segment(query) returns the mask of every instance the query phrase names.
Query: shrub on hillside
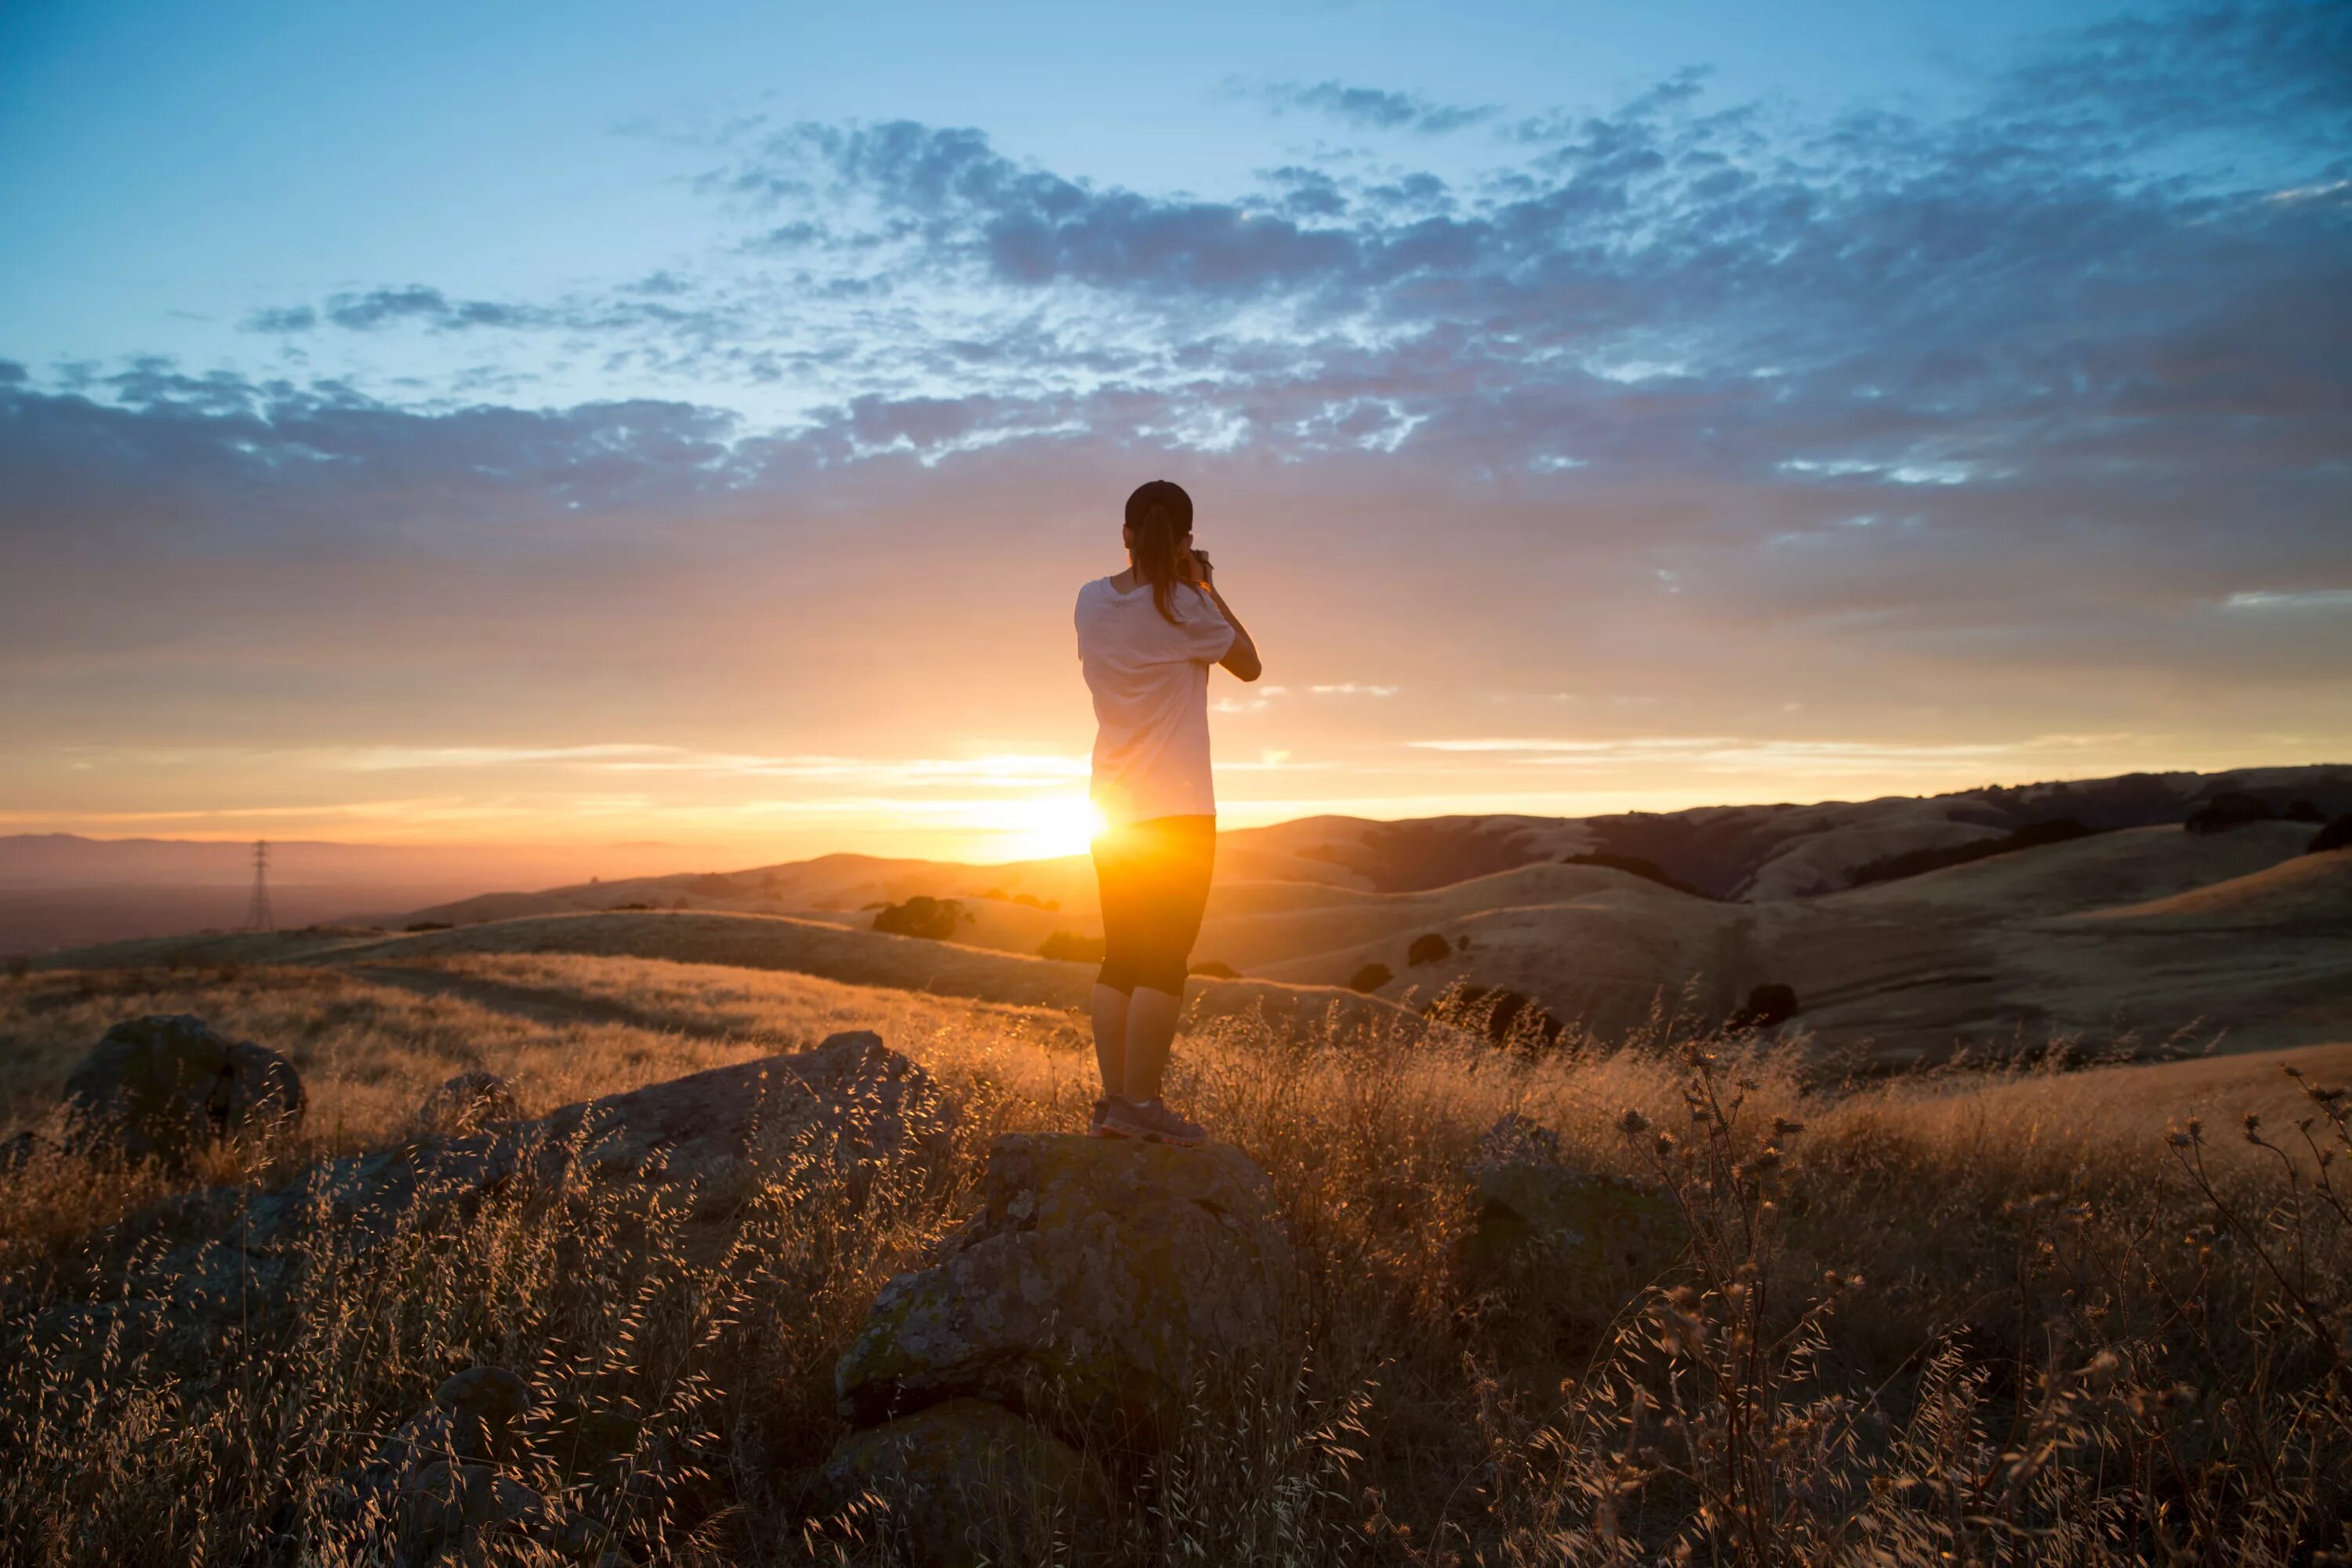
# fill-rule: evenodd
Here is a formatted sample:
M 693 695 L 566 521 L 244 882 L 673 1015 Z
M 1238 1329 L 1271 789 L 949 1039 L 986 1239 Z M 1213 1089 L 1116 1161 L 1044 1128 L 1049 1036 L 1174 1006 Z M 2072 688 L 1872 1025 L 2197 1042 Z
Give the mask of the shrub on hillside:
M 1708 897 L 1695 887 L 1673 877 L 1658 862 L 1646 858 L 1604 851 L 1572 853 L 1562 858 L 1562 864 L 1596 866 L 1625 872 L 1695 897 Z
M 1058 930 L 1050 934 L 1037 949 L 1039 956 L 1050 960 L 1100 963 L 1105 954 L 1105 943 L 1102 938 Z
M 1560 1021 L 1525 994 L 1508 988 L 1455 984 L 1422 1008 L 1423 1016 L 1482 1035 L 1493 1044 L 1512 1047 L 1530 1056 L 1543 1055 L 1555 1047 L 1564 1029 Z
M 2248 824 L 2271 819 L 2271 809 L 2257 797 L 2242 792 L 2223 792 L 2190 814 L 2183 824 L 2185 831 L 2192 834 L 2206 835 L 2225 831 Z
M 1408 948 L 1407 962 L 1409 966 L 1418 966 L 1444 959 L 1454 950 L 1444 933 L 1431 931 L 1414 938 Z
M 2345 813 L 2329 821 L 2312 839 L 2306 848 L 2306 853 L 2319 853 L 2352 848 L 2352 813 Z
M 421 921 L 405 925 L 402 929 L 404 932 L 416 933 L 452 929 L 451 922 L 434 921 Z
M 1372 963 L 1365 965 L 1357 972 L 1349 982 L 1350 988 L 1362 993 L 1372 992 L 1388 984 L 1392 978 L 1391 973 L 1383 963 Z
M 960 900 L 937 899 L 917 894 L 901 903 L 887 906 L 877 914 L 871 929 L 886 933 L 938 940 L 952 939 L 961 924 L 973 918 L 966 912 Z
M 1743 1007 L 1733 1014 L 1728 1025 L 1735 1028 L 1765 1028 L 1773 1026 L 1796 1016 L 1800 1010 L 1797 996 L 1792 987 L 1783 984 L 1765 983 L 1752 988 Z
M 2309 824 L 2322 824 L 2328 820 L 2326 816 L 2315 803 L 2308 799 L 2298 798 L 2288 805 L 2280 816 L 2282 820 Z
M 1999 837 L 1909 851 L 1868 861 L 1849 873 L 1848 886 L 1856 887 L 1910 877 L 1951 866 L 1965 864 L 2011 852 L 2068 841 L 2099 832 L 2070 816 L 2032 823 Z
M 1191 965 L 1188 973 L 1192 975 L 1229 979 L 1240 979 L 1238 973 L 1230 965 L 1221 961 L 1213 960 L 1197 963 Z

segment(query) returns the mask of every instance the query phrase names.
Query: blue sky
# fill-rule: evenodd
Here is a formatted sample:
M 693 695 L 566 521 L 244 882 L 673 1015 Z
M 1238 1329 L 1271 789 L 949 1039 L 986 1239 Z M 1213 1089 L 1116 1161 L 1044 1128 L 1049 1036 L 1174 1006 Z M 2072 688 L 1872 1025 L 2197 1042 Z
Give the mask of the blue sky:
M 2347 758 L 2352 730 L 2352 7 L 1671 5 L 1617 6 L 1017 7 L 46 5 L 0 15 L 0 472 L 5 474 L 0 825 L 96 831 L 647 838 L 765 849 L 877 842 L 974 851 L 1054 822 L 1088 736 L 1064 642 L 1074 583 L 1119 564 L 1107 519 L 1142 477 L 1185 481 L 1271 666 L 1265 690 L 1220 690 L 1221 790 L 1234 813 L 1549 809 L 1847 794 L 2106 771 Z
M 1411 81 L 1371 90 L 1493 111 L 1494 122 L 1622 101 L 1684 70 L 1705 69 L 1710 96 L 1822 114 L 1861 106 L 1931 108 L 1971 90 L 1998 61 L 2050 27 L 2046 6 L 1925 5 L 1564 6 L 1227 5 L 1197 8 L 908 6 L 870 10 L 749 5 L 670 8 L 610 4 L 561 6 L 66 5 L 16 7 L 0 24 L 0 198 L 21 226 L 0 264 L 0 337 L 26 363 L 168 353 L 264 372 L 272 360 L 234 330 L 252 311 L 287 300 L 422 277 L 456 294 L 529 298 L 709 266 L 740 233 L 693 184 L 723 127 L 752 116 L 826 123 L 899 120 L 984 129 L 1000 150 L 1075 178 L 1155 190 L 1237 193 L 1267 165 L 1354 151 L 1457 175 L 1503 160 L 1487 137 L 1439 137 L 1273 101 L 1272 89 Z M 433 370 L 446 361 L 407 343 L 376 353 L 385 374 Z

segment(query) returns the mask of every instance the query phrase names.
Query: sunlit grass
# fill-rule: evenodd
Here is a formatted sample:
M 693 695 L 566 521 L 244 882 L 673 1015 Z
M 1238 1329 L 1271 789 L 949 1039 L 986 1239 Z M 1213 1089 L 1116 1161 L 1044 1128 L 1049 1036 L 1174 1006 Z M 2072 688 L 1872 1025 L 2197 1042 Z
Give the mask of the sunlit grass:
M 1181 1041 L 1170 1092 L 1265 1168 L 1298 1257 L 1303 1319 L 1287 1375 L 1241 1393 L 1249 1418 L 1204 1407 L 1113 1561 L 1645 1562 L 1686 1541 L 1700 1562 L 2147 1561 L 2228 1543 L 2242 1563 L 2301 1561 L 2324 1546 L 2352 1442 L 2342 1354 L 2312 1328 L 2346 1320 L 2347 1225 L 2312 1184 L 2328 1124 L 2283 1073 L 2261 1100 L 2284 1154 L 2243 1141 L 2215 1114 L 2189 1144 L 2168 1142 L 2137 1069 L 1822 1085 L 1794 1052 L 1762 1054 L 1666 1026 L 1537 1061 L 1408 1019 L 1301 1032 L 1229 1016 Z M 637 1562 L 884 1561 L 888 1548 L 810 1485 L 836 1435 L 829 1372 L 880 1282 L 965 1212 L 995 1131 L 1079 1127 L 1093 1083 L 1082 1023 L 1070 1016 L 722 967 L 561 955 L 467 955 L 392 977 L 314 970 L 37 975 L 0 988 L 0 1108 L 16 1123 L 38 1120 L 75 1055 L 120 1016 L 187 1010 L 295 1055 L 313 1089 L 312 1120 L 294 1147 L 223 1153 L 205 1178 L 277 1182 L 317 1152 L 394 1144 L 435 1082 L 477 1065 L 512 1078 L 529 1111 L 870 1026 L 933 1071 L 966 1110 L 944 1168 L 907 1166 L 853 1197 L 815 1161 L 763 1166 L 724 1247 L 676 1215 L 630 1215 L 611 1194 L 580 1194 L 561 1209 L 492 1204 L 463 1226 L 358 1257 L 333 1233 L 312 1238 L 287 1321 L 252 1329 L 194 1368 L 136 1315 L 101 1314 L 112 1339 L 58 1338 L 89 1277 L 72 1239 L 163 1194 L 163 1179 L 38 1159 L 0 1181 L 7 1213 L 1 1549 L 27 1560 L 371 1562 L 381 1542 L 332 1514 L 335 1479 L 462 1365 L 483 1360 L 523 1372 L 544 1394 L 631 1411 L 644 1439 L 627 1462 L 583 1479 L 539 1452 L 525 1477 L 611 1523 Z M 1455 1251 L 1475 1216 L 1461 1169 L 1480 1131 L 1514 1110 L 1557 1130 L 1579 1164 L 1668 1183 L 1699 1224 L 1690 1266 L 1612 1333 L 1548 1305 L 1475 1293 Z M 2210 1107 L 2246 1091 L 2220 1076 L 2194 1093 Z M 2319 1143 L 2294 1142 L 2295 1115 L 2313 1115 Z M 1736 1428 L 1777 1449 L 1727 1448 Z

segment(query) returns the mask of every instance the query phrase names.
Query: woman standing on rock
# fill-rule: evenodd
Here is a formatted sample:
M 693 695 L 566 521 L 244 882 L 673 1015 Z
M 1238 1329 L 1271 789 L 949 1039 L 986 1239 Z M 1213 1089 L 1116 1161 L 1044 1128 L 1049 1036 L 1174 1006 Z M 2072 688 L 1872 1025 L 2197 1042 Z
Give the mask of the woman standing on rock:
M 1181 486 L 1154 479 L 1128 498 L 1122 532 L 1129 569 L 1082 586 L 1076 609 L 1078 654 L 1098 721 L 1090 792 L 1104 827 L 1094 842 L 1106 953 L 1092 996 L 1093 1028 L 1104 1093 L 1095 1103 L 1090 1133 L 1193 1146 L 1204 1141 L 1204 1130 L 1163 1105 L 1160 1089 L 1177 1023 L 1190 952 L 1200 928 L 1213 864 L 1215 827 L 1206 701 L 1209 666 L 1219 663 L 1246 682 L 1258 679 L 1263 668 L 1255 644 L 1214 584 L 1210 560 L 1192 542 L 1192 502 Z

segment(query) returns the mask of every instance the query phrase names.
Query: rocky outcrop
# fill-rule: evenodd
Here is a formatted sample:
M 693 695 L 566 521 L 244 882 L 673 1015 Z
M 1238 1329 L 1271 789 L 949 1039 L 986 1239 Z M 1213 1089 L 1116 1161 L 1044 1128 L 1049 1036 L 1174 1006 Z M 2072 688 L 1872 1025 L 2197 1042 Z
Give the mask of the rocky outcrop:
M 1146 1142 L 1013 1133 L 996 1141 L 984 1180 L 984 1210 L 942 1244 L 929 1268 L 889 1280 L 879 1294 L 864 1330 L 835 1368 L 840 1409 L 861 1423 L 887 1419 L 948 1398 L 971 1394 L 1047 1421 L 1126 1434 L 1150 1427 L 1218 1363 L 1265 1351 L 1276 1341 L 1294 1272 L 1287 1241 L 1268 1212 L 1265 1176 L 1240 1150 L 1218 1144 L 1191 1151 Z
M 610 1536 L 604 1523 L 536 1490 L 513 1474 L 526 1456 L 525 1423 L 537 1401 L 522 1378 L 499 1367 L 476 1366 L 446 1379 L 435 1393 L 432 1404 L 383 1439 L 369 1460 L 345 1473 L 331 1500 L 333 1517 L 359 1536 L 389 1546 L 392 1562 L 404 1566 L 481 1560 L 497 1544 L 514 1552 L 534 1546 L 569 1559 L 595 1558 Z
M 1160 1444 L 1195 1402 L 1214 1408 L 1241 1370 L 1276 1352 L 1290 1313 L 1295 1271 L 1287 1241 L 1269 1209 L 1267 1178 L 1240 1150 L 1044 1134 L 1001 1136 L 991 1152 L 981 1213 L 939 1245 L 927 1267 L 885 1284 L 862 1331 L 835 1368 L 839 1409 L 861 1426 L 838 1445 L 824 1473 L 839 1497 L 880 1496 L 900 1539 L 917 1562 L 935 1565 L 1042 1558 L 1036 1545 L 1074 1518 L 1086 1521 L 1100 1475 L 1080 1460 L 1081 1449 L 1114 1468 Z
M 1461 1260 L 1474 1288 L 1500 1290 L 1507 1301 L 1544 1308 L 1596 1332 L 1680 1257 L 1687 1238 L 1682 1216 L 1672 1197 L 1648 1187 L 1570 1168 L 1563 1162 L 1559 1139 L 1553 1131 L 1513 1112 L 1481 1137 L 1467 1166 L 1476 1213 L 1461 1247 Z
M 299 1075 L 288 1058 L 262 1046 L 226 1038 L 194 1016 L 153 1016 L 114 1025 L 76 1068 L 65 1084 L 71 1142 L 79 1149 L 113 1151 L 129 1159 L 177 1163 L 225 1138 L 273 1132 L 299 1125 L 307 1102 Z
M 1087 1482 L 1079 1453 L 1005 1408 L 979 1399 L 957 1398 L 851 1435 L 838 1446 L 823 1471 L 823 1481 L 840 1498 L 874 1494 L 887 1501 L 887 1527 L 908 1561 L 923 1568 L 958 1568 L 982 1562 L 1052 1561 L 1055 1511 L 1079 1500 Z
M 465 1138 L 415 1138 L 402 1147 L 327 1163 L 306 1183 L 253 1198 L 246 1205 L 244 1241 L 248 1249 L 270 1250 L 310 1223 L 320 1204 L 364 1237 L 385 1232 L 425 1209 L 462 1205 L 520 1178 L 542 1186 L 566 1180 L 627 1180 L 658 1187 L 696 1186 L 696 1214 L 706 1216 L 740 1200 L 752 1178 L 756 1153 L 819 1160 L 853 1181 L 873 1163 L 922 1144 L 944 1146 L 955 1112 L 928 1074 L 870 1031 L 836 1033 L 811 1052 L 763 1058 L 564 1107 L 541 1119 L 504 1124 Z
M 426 1097 L 417 1114 L 417 1128 L 429 1134 L 460 1137 L 476 1132 L 495 1122 L 515 1120 L 520 1114 L 520 1103 L 509 1085 L 499 1075 L 475 1068 L 446 1079 Z
M 625 1183 L 640 1194 L 690 1197 L 689 1222 L 732 1214 L 768 1173 L 787 1162 L 816 1166 L 855 1188 L 882 1162 L 945 1150 L 956 1110 L 924 1070 L 866 1030 L 836 1034 L 808 1053 L 772 1056 L 565 1107 L 541 1120 L 507 1122 L 465 1137 L 415 1136 L 396 1147 L 320 1163 L 300 1181 L 260 1194 L 217 1188 L 182 1195 L 124 1227 L 111 1246 L 170 1285 L 173 1319 L 194 1330 L 208 1319 L 246 1316 L 280 1297 L 317 1226 L 328 1226 L 344 1259 L 357 1259 L 399 1231 L 464 1219 L 485 1201 L 558 1194 L 570 1185 Z M 159 1235 L 185 1238 L 159 1252 L 145 1238 Z

